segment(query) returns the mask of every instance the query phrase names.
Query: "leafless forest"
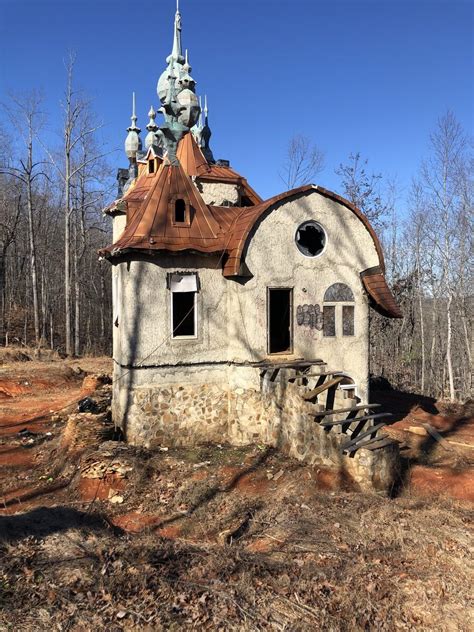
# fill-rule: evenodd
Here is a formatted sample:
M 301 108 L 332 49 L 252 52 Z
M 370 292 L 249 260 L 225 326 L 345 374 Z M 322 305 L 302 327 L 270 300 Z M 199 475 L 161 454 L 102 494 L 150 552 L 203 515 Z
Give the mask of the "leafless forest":
M 3 102 L 0 115 L 0 345 L 47 346 L 70 355 L 111 353 L 111 310 L 110 265 L 98 261 L 97 250 L 111 240 L 111 226 L 100 210 L 115 196 L 115 175 L 111 163 L 117 156 L 101 143 L 101 125 L 84 93 L 75 89 L 73 57 L 66 64 L 64 95 L 56 112 L 45 113 L 40 93 L 12 95 Z M 388 320 L 373 313 L 371 324 L 371 374 L 385 377 L 395 387 L 437 397 L 463 400 L 469 396 L 472 384 L 471 359 L 472 329 L 472 145 L 451 111 L 441 115 L 426 143 L 426 155 L 407 192 L 387 177 L 372 171 L 372 165 L 357 152 L 350 156 L 335 169 L 340 181 L 338 191 L 365 212 L 382 238 L 388 279 L 405 315 L 402 321 Z M 290 140 L 281 176 L 288 189 L 311 180 L 324 184 L 324 153 L 301 135 Z

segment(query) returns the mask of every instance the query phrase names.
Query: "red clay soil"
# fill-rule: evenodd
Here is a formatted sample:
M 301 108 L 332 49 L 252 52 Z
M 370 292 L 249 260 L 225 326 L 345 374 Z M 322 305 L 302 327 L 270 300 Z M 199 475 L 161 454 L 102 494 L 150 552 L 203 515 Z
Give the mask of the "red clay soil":
M 462 405 L 441 401 L 437 402 L 430 398 L 404 393 L 394 390 L 386 390 L 372 393 L 372 399 L 381 403 L 385 409 L 393 413 L 393 423 L 385 430 L 388 435 L 400 442 L 401 452 L 407 459 L 407 474 L 404 486 L 405 492 L 425 497 L 444 496 L 466 501 L 474 501 L 474 418 L 472 414 L 472 402 Z
M 124 491 L 125 487 L 125 480 L 112 474 L 102 479 L 94 479 L 82 477 L 79 483 L 79 493 L 82 500 L 86 502 L 89 502 L 97 500 L 105 500 L 109 499 L 111 495 L 117 494 L 117 495 Z
M 429 497 L 449 497 L 461 500 L 474 502 L 474 478 L 472 470 L 457 471 L 452 468 L 446 467 L 441 467 L 431 468 L 427 466 L 415 465 L 409 471 L 408 487 L 418 495 Z
M 74 404 L 97 387 L 97 380 L 92 376 L 85 377 L 62 362 L 48 363 L 18 363 L 0 370 L 1 397 L 0 402 L 0 436 L 4 437 L 0 450 L 0 478 L 3 474 L 4 498 L 9 506 L 0 512 L 10 513 L 36 507 L 45 502 L 49 504 L 68 499 L 72 491 L 50 485 L 38 475 L 47 466 L 54 441 L 30 446 L 16 434 L 23 428 L 43 433 L 51 427 L 55 440 L 62 436 L 63 422 L 54 423 L 52 418 L 56 412 Z M 394 413 L 394 423 L 386 431 L 402 443 L 402 454 L 407 454 L 408 470 L 402 494 L 428 496 L 445 496 L 467 501 L 474 501 L 474 474 L 471 466 L 474 442 L 474 420 L 450 409 L 443 415 L 436 408 L 433 401 L 393 391 L 375 394 L 373 399 Z M 325 468 L 282 465 L 270 471 L 263 462 L 253 467 L 259 460 L 259 451 L 254 454 L 243 454 L 241 462 L 207 466 L 205 459 L 188 469 L 186 477 L 196 485 L 212 485 L 218 480 L 220 489 L 249 499 L 268 498 L 290 485 L 297 485 L 303 498 L 310 497 L 316 490 L 336 493 L 340 489 L 350 490 L 334 471 Z M 105 503 L 106 511 L 115 525 L 132 532 L 153 528 L 164 537 L 182 537 L 183 529 L 189 521 L 184 519 L 168 524 L 161 514 L 148 510 L 136 510 L 140 499 L 124 479 L 109 475 L 104 479 L 81 478 L 74 493 L 76 501 Z M 427 423 L 443 437 L 444 442 L 433 441 L 422 425 Z M 256 551 L 270 549 L 272 542 L 261 542 L 257 539 L 252 545 Z M 126 496 L 124 505 L 108 503 L 113 494 Z M 165 487 L 159 492 L 166 497 L 174 494 L 175 486 Z M 21 505 L 13 502 L 15 498 L 23 498 Z M 194 537 L 188 531 L 186 537 Z

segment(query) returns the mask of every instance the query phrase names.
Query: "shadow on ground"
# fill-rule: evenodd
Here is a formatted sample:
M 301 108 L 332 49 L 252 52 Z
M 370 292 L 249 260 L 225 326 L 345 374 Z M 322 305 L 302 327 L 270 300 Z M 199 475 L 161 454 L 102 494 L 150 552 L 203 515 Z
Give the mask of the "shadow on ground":
M 122 530 L 111 527 L 109 522 L 99 514 L 92 514 L 65 507 L 41 507 L 25 513 L 8 516 L 0 516 L 0 541 L 16 541 L 30 536 L 42 538 L 55 533 L 66 531 L 73 528 L 78 529 L 85 529 L 97 532 L 105 531 L 118 533 Z

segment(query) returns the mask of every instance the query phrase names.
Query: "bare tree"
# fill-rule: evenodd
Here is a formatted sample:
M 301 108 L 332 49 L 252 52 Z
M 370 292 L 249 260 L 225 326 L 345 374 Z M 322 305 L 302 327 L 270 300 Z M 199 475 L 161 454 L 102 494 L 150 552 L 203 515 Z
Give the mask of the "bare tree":
M 305 184 L 310 184 L 318 173 L 324 169 L 324 152 L 315 145 L 311 141 L 308 137 L 299 134 L 292 137 L 289 141 L 287 146 L 285 160 L 281 171 L 279 175 L 288 190 Z
M 64 281 L 65 329 L 65 346 L 67 355 L 72 355 L 73 351 L 72 319 L 73 297 L 72 291 L 74 266 L 71 267 L 72 260 L 71 251 L 72 242 L 71 225 L 74 210 L 73 203 L 73 189 L 75 181 L 82 169 L 106 156 L 110 151 L 86 156 L 82 161 L 77 158 L 79 148 L 101 128 L 102 124 L 94 124 L 89 127 L 90 120 L 87 114 L 91 104 L 78 92 L 74 89 L 73 82 L 75 59 L 75 54 L 71 53 L 65 63 L 67 79 L 64 99 L 62 103 L 63 117 L 63 131 L 62 165 L 54 156 L 52 152 L 46 148 L 45 149 L 51 161 L 62 180 L 64 189 Z
M 467 212 L 473 209 L 467 209 L 465 194 L 467 187 L 466 179 L 467 171 L 467 139 L 459 123 L 451 111 L 447 111 L 438 121 L 436 129 L 430 136 L 430 157 L 421 165 L 420 182 L 424 190 L 429 218 L 427 225 L 427 243 L 434 256 L 433 267 L 433 275 L 438 281 L 439 294 L 445 313 L 445 332 L 446 336 L 445 359 L 450 398 L 454 400 L 456 396 L 455 377 L 453 364 L 454 304 L 459 295 L 460 280 L 470 276 L 469 261 L 464 259 L 467 250 L 472 251 L 472 220 L 470 224 L 471 230 L 466 233 Z
M 336 173 L 341 179 L 342 190 L 345 197 L 363 212 L 374 226 L 380 229 L 385 227 L 385 216 L 388 210 L 387 204 L 383 200 L 380 191 L 380 186 L 382 178 L 381 174 L 367 173 L 368 159 L 362 159 L 360 153 L 351 154 L 350 154 L 348 164 L 340 164 L 338 169 L 336 169 Z
M 37 168 L 41 167 L 42 161 L 34 161 L 34 140 L 43 125 L 43 118 L 41 110 L 42 99 L 37 92 L 33 92 L 19 97 L 11 96 L 12 106 L 4 104 L 4 108 L 7 112 L 10 119 L 18 128 L 25 145 L 25 155 L 19 158 L 19 167 L 9 166 L 1 167 L 0 172 L 9 174 L 22 182 L 26 190 L 30 268 L 33 304 L 33 315 L 36 346 L 40 345 L 41 336 L 40 329 L 40 310 L 38 292 L 37 263 L 34 212 L 33 184 L 37 177 L 45 174 Z

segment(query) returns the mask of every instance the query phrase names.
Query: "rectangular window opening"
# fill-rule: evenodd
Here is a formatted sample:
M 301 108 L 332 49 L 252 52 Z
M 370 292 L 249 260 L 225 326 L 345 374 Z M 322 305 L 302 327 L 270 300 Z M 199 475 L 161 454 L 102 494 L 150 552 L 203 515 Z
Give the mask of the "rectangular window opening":
M 342 305 L 342 316 L 343 332 L 343 336 L 354 336 L 354 305 Z
M 270 354 L 292 352 L 292 289 L 272 288 L 268 288 L 268 345 Z
M 179 198 L 175 200 L 175 210 L 174 221 L 177 223 L 182 223 L 186 222 L 186 203 L 184 199 Z
M 190 292 L 172 292 L 172 322 L 173 338 L 184 337 L 196 337 L 196 307 L 195 302 L 196 292 L 192 291 Z
M 323 336 L 328 337 L 332 337 L 336 336 L 335 308 L 335 306 L 323 306 Z
M 155 171 L 155 161 L 156 160 L 152 159 L 148 161 L 148 172 L 149 174 L 153 174 Z

